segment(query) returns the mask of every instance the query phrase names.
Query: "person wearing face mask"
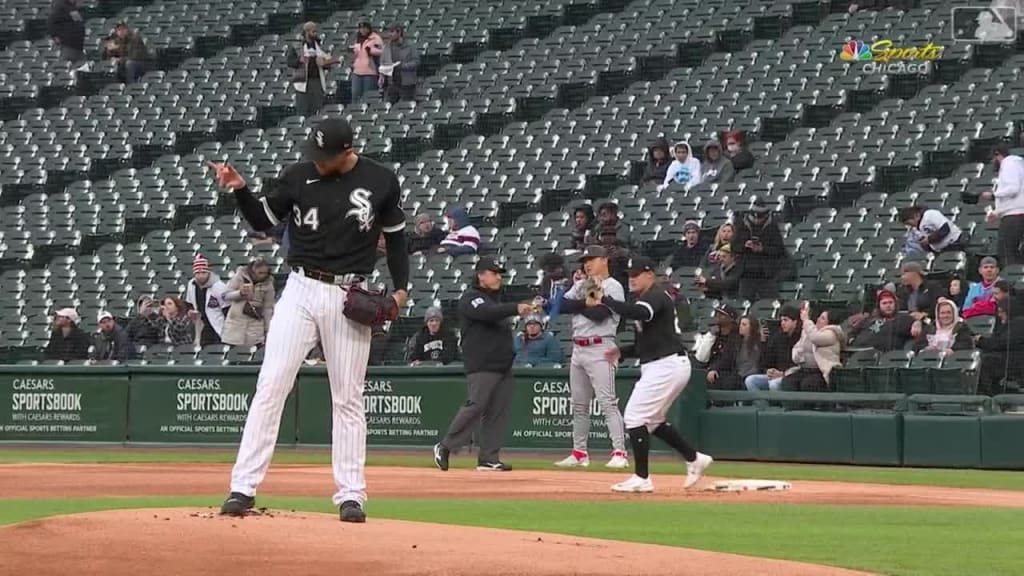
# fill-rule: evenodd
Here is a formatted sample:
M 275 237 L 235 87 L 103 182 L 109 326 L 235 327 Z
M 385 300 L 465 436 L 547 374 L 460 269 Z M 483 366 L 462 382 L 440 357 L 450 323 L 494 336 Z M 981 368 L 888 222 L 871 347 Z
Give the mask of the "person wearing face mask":
M 741 270 L 739 289 L 739 296 L 746 300 L 773 299 L 778 297 L 778 277 L 787 260 L 787 254 L 780 228 L 771 216 L 773 211 L 760 199 L 756 199 L 751 210 L 747 211 L 737 229 L 731 244 L 732 253 L 736 256 Z
M 940 298 L 936 304 L 935 315 L 935 320 L 931 322 L 916 321 L 911 332 L 915 335 L 914 350 L 918 352 L 924 350 L 935 351 L 948 354 L 958 350 L 969 350 L 974 348 L 974 336 L 969 326 L 961 320 L 957 306 L 953 301 L 945 298 Z
M 734 170 L 738 171 L 751 168 L 755 165 L 755 160 L 752 154 L 746 148 L 743 135 L 741 131 L 731 131 L 726 133 L 724 140 L 726 143 L 725 157 L 731 161 Z
M 288 66 L 293 69 L 292 85 L 298 94 L 298 112 L 304 116 L 313 116 L 323 105 L 328 84 L 327 77 L 327 69 L 340 61 L 324 51 L 318 28 L 315 22 L 306 22 L 303 26 L 302 36 L 299 45 L 290 47 L 287 57 Z

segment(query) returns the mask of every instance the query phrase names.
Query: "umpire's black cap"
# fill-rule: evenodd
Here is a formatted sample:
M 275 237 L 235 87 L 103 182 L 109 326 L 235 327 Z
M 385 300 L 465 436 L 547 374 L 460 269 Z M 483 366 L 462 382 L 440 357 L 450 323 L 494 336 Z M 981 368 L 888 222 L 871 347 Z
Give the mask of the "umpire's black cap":
M 312 132 L 304 147 L 304 154 L 307 160 L 314 161 L 326 161 L 331 160 L 352 148 L 354 137 L 353 131 L 348 122 L 343 119 L 327 119 L 320 122 Z
M 488 257 L 481 257 L 478 261 L 475 267 L 475 271 L 478 272 L 491 271 L 500 274 L 504 274 L 507 272 L 505 268 L 492 258 Z
M 650 257 L 638 256 L 630 260 L 628 272 L 628 276 L 637 276 L 646 272 L 650 272 L 654 273 L 656 269 L 656 264 Z

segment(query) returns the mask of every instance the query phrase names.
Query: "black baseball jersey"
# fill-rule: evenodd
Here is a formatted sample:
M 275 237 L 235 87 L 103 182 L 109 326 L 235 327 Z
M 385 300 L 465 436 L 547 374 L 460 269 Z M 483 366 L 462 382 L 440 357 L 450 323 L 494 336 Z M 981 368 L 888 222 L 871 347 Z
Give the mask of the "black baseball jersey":
M 361 156 L 353 169 L 345 174 L 321 175 L 312 162 L 301 162 L 286 168 L 260 201 L 268 219 L 275 225 L 287 219 L 289 239 L 288 263 L 292 265 L 334 274 L 371 274 L 375 268 L 377 243 L 381 232 L 402 232 L 405 228 L 405 215 L 401 206 L 401 188 L 395 172 L 374 160 Z
M 655 285 L 640 296 L 633 303 L 628 304 L 605 297 L 603 302 L 623 317 L 634 322 L 636 335 L 635 344 L 631 347 L 623 349 L 623 356 L 636 356 L 642 364 L 677 354 L 686 354 L 679 333 L 674 299 L 662 285 Z

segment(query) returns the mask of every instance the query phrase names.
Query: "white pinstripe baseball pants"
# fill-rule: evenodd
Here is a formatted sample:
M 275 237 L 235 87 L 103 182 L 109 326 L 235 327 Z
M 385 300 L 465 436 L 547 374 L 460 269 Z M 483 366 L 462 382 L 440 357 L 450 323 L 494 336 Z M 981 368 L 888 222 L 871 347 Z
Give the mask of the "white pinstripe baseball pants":
M 265 357 L 259 373 L 256 392 L 251 404 L 231 479 L 231 491 L 254 496 L 270 465 L 277 439 L 283 410 L 288 394 L 293 388 L 298 370 L 317 341 L 321 342 L 327 366 L 332 398 L 332 465 L 336 488 L 333 500 L 336 506 L 349 499 L 363 504 L 366 500 L 365 463 L 366 441 L 366 423 L 363 402 L 363 390 L 372 333 L 370 327 L 353 322 L 343 315 L 343 307 L 347 292 L 340 287 L 314 280 L 294 272 L 289 277 L 281 298 L 276 305 L 266 340 Z

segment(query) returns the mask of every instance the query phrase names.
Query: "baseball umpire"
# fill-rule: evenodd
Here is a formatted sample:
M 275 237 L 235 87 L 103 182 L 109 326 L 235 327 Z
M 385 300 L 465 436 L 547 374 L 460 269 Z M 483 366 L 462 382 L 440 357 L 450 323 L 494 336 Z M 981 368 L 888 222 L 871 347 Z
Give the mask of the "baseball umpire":
M 625 434 L 622 416 L 618 406 L 615 391 L 615 363 L 606 359 L 606 352 L 615 348 L 615 339 L 620 317 L 610 307 L 602 305 L 587 306 L 587 299 L 594 299 L 593 304 L 599 303 L 601 295 L 620 301 L 626 300 L 622 285 L 609 275 L 606 249 L 595 244 L 587 247 L 581 258 L 587 277 L 574 284 L 564 296 L 560 306 L 561 312 L 572 314 L 573 349 L 569 376 L 573 414 L 573 450 L 569 456 L 555 463 L 559 467 L 589 466 L 588 443 L 590 428 L 590 406 L 595 394 L 606 421 L 613 450 L 611 458 L 605 466 L 611 468 L 625 468 L 629 465 L 625 445 Z
M 683 487 L 689 488 L 698 482 L 706 469 L 713 461 L 711 457 L 695 450 L 666 419 L 668 410 L 687 385 L 691 375 L 691 365 L 680 340 L 673 299 L 664 286 L 657 284 L 654 261 L 645 257 L 639 257 L 632 260 L 629 267 L 629 287 L 636 299 L 628 304 L 607 296 L 602 297 L 601 302 L 626 319 L 634 321 L 636 329 L 636 343 L 633 347 L 609 349 L 606 354 L 610 361 L 617 362 L 623 356 L 635 355 L 639 358 L 641 375 L 635 386 L 625 409 L 624 420 L 633 450 L 635 473 L 628 479 L 611 487 L 617 492 L 653 492 L 653 484 L 649 477 L 649 441 L 652 433 L 680 453 L 687 462 L 687 476 Z M 600 304 L 590 298 L 586 304 L 593 308 Z
M 291 272 L 266 336 L 266 351 L 231 477 L 230 495 L 221 507 L 221 514 L 241 516 L 254 506 L 256 489 L 264 478 L 272 459 L 284 405 L 303 360 L 319 341 L 326 360 L 333 402 L 332 462 L 336 491 L 333 498 L 343 522 L 364 522 L 366 425 L 363 403 L 363 390 L 373 325 L 396 317 L 407 298 L 409 267 L 405 236 L 405 215 L 401 206 L 401 188 L 395 172 L 353 151 L 353 131 L 345 120 L 331 119 L 320 122 L 305 145 L 305 161 L 287 167 L 260 199 L 253 195 L 240 174 L 230 164 L 212 164 L 218 184 L 233 191 L 242 214 L 254 229 L 266 231 L 289 218 L 290 248 L 288 258 Z M 394 293 L 389 296 L 368 292 L 365 283 L 374 270 L 377 239 L 383 231 L 386 239 L 388 268 L 394 281 Z
M 443 471 L 448 470 L 450 453 L 466 445 L 476 427 L 480 425 L 478 462 L 477 471 L 507 471 L 511 468 L 500 461 L 500 450 L 503 445 L 514 388 L 512 369 L 514 358 L 512 325 L 508 318 L 517 315 L 525 316 L 536 310 L 532 304 L 502 302 L 500 296 L 505 269 L 492 259 L 483 256 L 476 265 L 476 283 L 466 291 L 459 303 L 458 308 L 462 323 L 462 339 L 463 357 L 468 385 L 468 397 L 451 422 L 446 436 L 433 447 L 435 465 Z

